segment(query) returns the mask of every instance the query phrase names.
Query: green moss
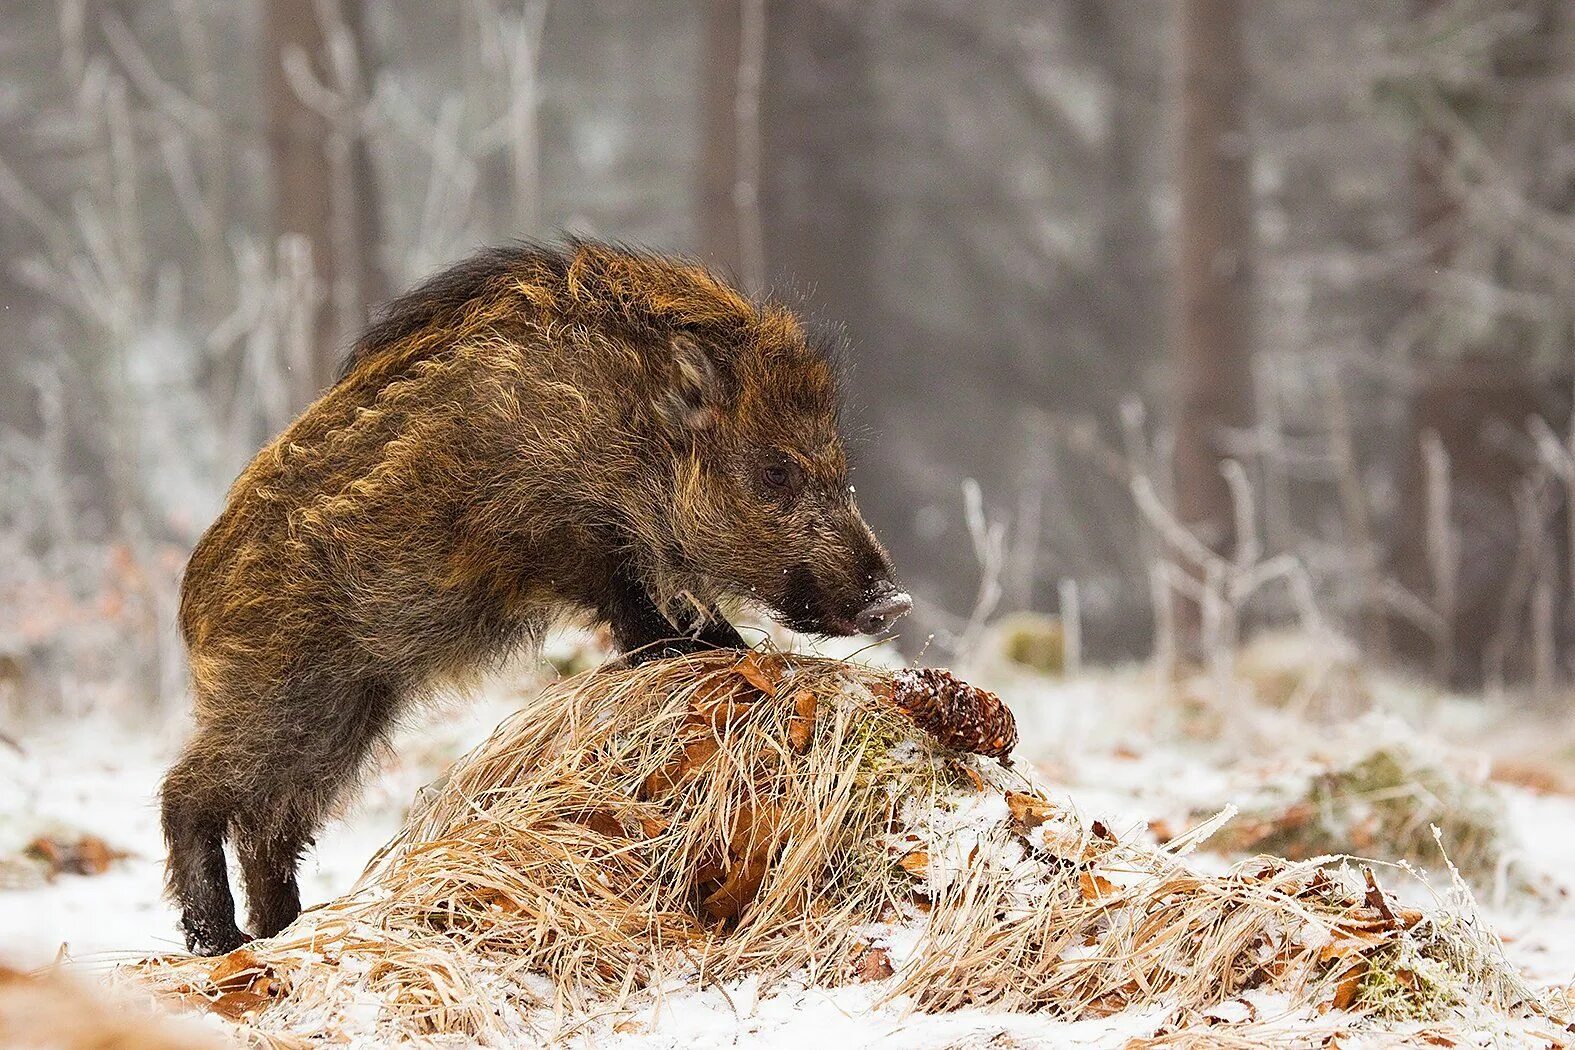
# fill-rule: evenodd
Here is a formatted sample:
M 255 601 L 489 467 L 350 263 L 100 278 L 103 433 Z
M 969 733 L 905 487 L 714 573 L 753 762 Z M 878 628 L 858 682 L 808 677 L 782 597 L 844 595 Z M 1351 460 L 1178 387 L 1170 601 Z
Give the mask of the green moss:
M 1518 983 L 1518 978 L 1505 973 L 1491 941 L 1465 919 L 1445 913 L 1441 921 L 1431 918 L 1368 956 L 1368 968 L 1359 981 L 1354 1009 L 1382 1020 L 1428 1022 L 1442 1020 L 1490 990 L 1497 998 L 1511 1000 L 1534 995 Z
M 1059 619 L 1035 613 L 1020 613 L 1003 619 L 996 629 L 1002 654 L 1009 662 L 1044 675 L 1061 675 L 1065 669 L 1065 631 Z
M 1359 981 L 1355 1010 L 1381 1019 L 1427 1021 L 1438 1019 L 1463 1001 L 1462 992 L 1470 978 L 1469 974 L 1455 971 L 1436 960 L 1428 958 L 1410 941 L 1406 940 L 1375 953 L 1368 961 L 1368 969 Z

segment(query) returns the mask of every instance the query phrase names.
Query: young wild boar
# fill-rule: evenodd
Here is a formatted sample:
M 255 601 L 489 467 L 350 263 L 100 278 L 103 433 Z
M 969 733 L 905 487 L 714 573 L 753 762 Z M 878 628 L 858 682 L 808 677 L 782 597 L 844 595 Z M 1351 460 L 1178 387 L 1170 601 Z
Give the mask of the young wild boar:
M 619 647 L 635 660 L 745 644 L 716 610 L 724 596 L 755 600 L 796 630 L 833 635 L 879 632 L 909 608 L 885 554 L 855 508 L 837 425 L 838 401 L 832 365 L 784 308 L 753 303 L 701 269 L 618 248 L 578 241 L 561 250 L 522 246 L 484 251 L 393 302 L 355 347 L 338 382 L 250 464 L 193 554 L 183 580 L 180 624 L 190 657 L 198 727 L 162 786 L 169 884 L 190 950 L 208 955 L 231 950 L 248 938 L 236 924 L 222 847 L 233 835 L 255 936 L 273 935 L 299 914 L 296 863 L 320 824 L 399 716 L 446 678 L 494 665 L 564 617 L 606 623 Z

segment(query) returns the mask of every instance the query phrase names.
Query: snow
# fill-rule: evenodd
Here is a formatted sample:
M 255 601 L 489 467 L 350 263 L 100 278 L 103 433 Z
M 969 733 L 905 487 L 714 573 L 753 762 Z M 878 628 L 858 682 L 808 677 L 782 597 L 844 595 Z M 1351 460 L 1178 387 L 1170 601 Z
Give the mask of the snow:
M 63 957 L 94 967 L 181 948 L 174 912 L 162 896 L 164 849 L 159 828 L 157 792 L 161 776 L 176 754 L 187 729 L 183 720 L 167 718 L 139 724 L 121 717 L 103 714 L 21 728 L 13 733 L 24 754 L 0 748 L 0 856 L 15 856 L 36 836 L 53 833 L 90 833 L 131 855 L 100 876 L 63 875 L 33 888 L 0 890 L 0 962 L 26 969 Z M 318 849 L 307 857 L 300 870 L 303 905 L 319 903 L 347 891 L 373 853 L 399 829 L 414 793 L 453 759 L 481 741 L 512 708 L 505 692 L 462 706 L 454 702 L 417 714 L 348 812 L 325 831 Z
M 156 804 L 157 784 L 186 728 L 178 718 L 126 719 L 103 714 L 11 728 L 22 753 L 0 746 L 0 857 L 11 857 L 40 833 L 88 832 L 131 854 L 100 876 L 61 875 L 46 883 L 0 887 L 0 963 L 26 968 L 42 967 L 61 957 L 90 974 L 127 960 L 177 949 L 174 914 L 161 895 L 163 853 Z M 1055 802 L 1103 819 L 1119 838 L 1146 835 L 1152 821 L 1185 827 L 1184 815 L 1212 812 L 1269 784 L 1293 779 L 1319 758 L 1377 730 L 1362 722 L 1318 738 L 1287 738 L 1281 751 L 1224 756 L 1220 747 L 1175 735 L 1142 694 L 1153 682 L 1146 672 L 1094 673 L 1070 682 L 1025 678 L 998 684 L 1018 715 L 1023 741 L 1015 757 L 1047 775 L 1057 787 Z M 1112 1017 L 1074 1022 L 972 1009 L 938 1016 L 916 1012 L 905 1001 L 878 1003 L 879 984 L 827 989 L 789 986 L 763 994 L 752 980 L 715 987 L 674 986 L 635 1015 L 579 1021 L 571 1034 L 544 1016 L 543 1032 L 610 1047 L 837 1046 L 940 1047 L 962 1045 L 1110 1046 L 1154 1033 L 1165 1012 L 1128 1010 Z M 506 716 L 528 681 L 512 690 L 495 684 L 475 699 L 422 712 L 406 727 L 354 806 L 324 833 L 302 870 L 303 899 L 309 906 L 347 891 L 375 850 L 397 830 L 415 793 Z M 1485 893 L 1483 912 L 1503 937 L 1508 955 L 1535 987 L 1565 986 L 1575 977 L 1575 798 L 1502 788 L 1517 848 L 1511 862 L 1530 877 L 1533 891 Z M 1270 995 L 1217 1008 L 1221 1021 L 1279 1018 L 1288 1032 L 1335 1031 L 1340 1018 L 1303 1016 Z M 1001 820 L 998 796 L 933 818 L 953 821 L 955 849 L 969 850 L 968 825 Z M 1457 739 L 1487 740 L 1480 724 L 1455 711 Z M 899 961 L 913 951 L 898 935 L 870 931 Z M 1198 854 L 1199 866 L 1226 865 L 1227 859 Z M 1457 741 L 1439 741 L 1440 750 L 1459 749 Z M 1394 714 L 1388 732 L 1407 724 Z M 1057 834 L 1052 821 L 1039 834 Z

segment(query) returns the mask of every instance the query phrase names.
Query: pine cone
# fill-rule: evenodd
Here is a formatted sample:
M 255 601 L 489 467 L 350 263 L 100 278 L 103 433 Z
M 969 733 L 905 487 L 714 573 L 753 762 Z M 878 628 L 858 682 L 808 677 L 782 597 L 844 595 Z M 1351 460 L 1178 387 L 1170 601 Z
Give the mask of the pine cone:
M 1017 743 L 1015 720 L 1010 710 L 997 695 L 962 681 L 944 669 L 926 668 L 898 671 L 891 678 L 886 697 L 918 726 L 946 747 L 996 758 L 1004 763 Z

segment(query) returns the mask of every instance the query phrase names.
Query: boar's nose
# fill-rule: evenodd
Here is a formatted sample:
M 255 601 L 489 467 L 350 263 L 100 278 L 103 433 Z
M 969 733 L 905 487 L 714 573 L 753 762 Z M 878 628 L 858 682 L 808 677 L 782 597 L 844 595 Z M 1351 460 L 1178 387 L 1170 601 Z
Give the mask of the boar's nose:
M 883 581 L 875 587 L 868 605 L 855 616 L 855 624 L 861 633 L 874 634 L 884 630 L 912 608 L 912 598 L 889 582 Z

